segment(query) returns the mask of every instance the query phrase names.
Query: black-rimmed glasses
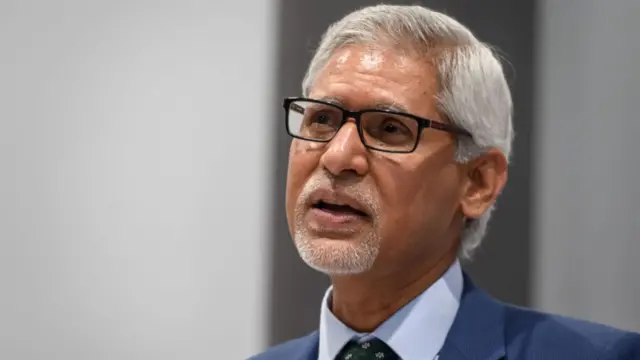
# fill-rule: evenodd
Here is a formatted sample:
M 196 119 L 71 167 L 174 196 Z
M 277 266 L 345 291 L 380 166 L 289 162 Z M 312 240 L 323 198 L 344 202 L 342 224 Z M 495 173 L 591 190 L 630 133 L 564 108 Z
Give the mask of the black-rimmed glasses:
M 376 109 L 366 109 L 358 111 L 350 111 L 334 104 L 318 100 L 303 98 L 286 98 L 283 103 L 286 114 L 286 126 L 288 134 L 293 137 L 304 140 L 318 142 L 329 142 L 350 117 L 354 119 L 362 142 L 367 148 L 385 152 L 398 153 L 412 153 L 417 147 L 422 129 L 429 128 L 467 136 L 471 136 L 469 132 L 456 126 L 443 123 L 401 112 Z

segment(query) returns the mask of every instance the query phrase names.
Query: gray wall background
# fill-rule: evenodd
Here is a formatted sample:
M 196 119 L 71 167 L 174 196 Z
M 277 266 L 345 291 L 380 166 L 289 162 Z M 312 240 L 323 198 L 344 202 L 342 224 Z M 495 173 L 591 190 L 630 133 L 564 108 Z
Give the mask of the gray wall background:
M 273 63 L 274 9 L 268 1 L 223 2 L 186 0 L 58 1 L 0 1 L 0 359 L 39 360 L 243 359 L 265 346 L 265 295 L 268 291 L 266 230 L 269 156 L 268 122 L 255 119 L 268 119 Z
M 640 212 L 637 207 L 640 202 L 640 141 L 640 119 L 638 108 L 640 97 L 640 38 L 640 27 L 637 17 L 640 12 L 640 2 L 633 0 L 543 0 L 540 9 L 540 52 L 538 56 L 540 74 L 537 118 L 535 193 L 538 200 L 535 209 L 535 249 L 533 253 L 535 281 L 532 287 L 533 303 L 536 307 L 640 331 Z

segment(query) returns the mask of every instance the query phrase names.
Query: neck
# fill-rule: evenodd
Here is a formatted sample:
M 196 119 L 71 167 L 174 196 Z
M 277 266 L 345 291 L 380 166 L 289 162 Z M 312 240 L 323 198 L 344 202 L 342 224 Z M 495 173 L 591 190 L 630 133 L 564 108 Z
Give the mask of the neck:
M 346 325 L 358 332 L 372 332 L 395 313 L 437 281 L 455 261 L 458 252 L 454 251 L 446 254 L 437 261 L 433 262 L 425 262 L 417 271 L 415 267 L 409 271 L 400 270 L 382 275 L 363 274 L 348 276 L 337 276 L 332 278 L 332 286 L 331 307 L 332 313 Z M 406 270 L 412 266 L 404 266 Z

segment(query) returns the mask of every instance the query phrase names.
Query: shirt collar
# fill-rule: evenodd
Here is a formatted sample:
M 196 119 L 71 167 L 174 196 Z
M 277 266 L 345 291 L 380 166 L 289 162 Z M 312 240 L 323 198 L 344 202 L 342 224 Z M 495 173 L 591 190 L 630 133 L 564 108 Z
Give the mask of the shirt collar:
M 417 360 L 434 359 L 443 345 L 458 310 L 464 281 L 460 265 L 457 260 L 440 279 L 387 320 L 371 334 L 384 341 L 404 360 Z M 351 329 L 336 318 L 328 307 L 332 288 L 328 288 L 322 300 L 319 331 L 319 345 L 318 360 L 333 360 L 345 344 L 354 337 L 365 335 Z

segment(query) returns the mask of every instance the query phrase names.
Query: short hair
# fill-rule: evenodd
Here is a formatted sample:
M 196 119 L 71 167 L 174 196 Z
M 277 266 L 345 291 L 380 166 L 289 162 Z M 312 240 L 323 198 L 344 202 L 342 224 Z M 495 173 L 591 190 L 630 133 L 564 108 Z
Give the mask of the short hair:
M 431 62 L 436 70 L 439 88 L 436 98 L 439 113 L 454 124 L 468 131 L 472 137 L 458 136 L 455 161 L 466 163 L 491 148 L 498 148 L 509 162 L 514 134 L 512 122 L 513 107 L 510 90 L 499 57 L 489 45 L 478 40 L 468 28 L 449 16 L 420 6 L 376 5 L 354 11 L 330 26 L 322 37 L 320 44 L 311 61 L 302 84 L 304 96 L 308 95 L 316 77 L 325 66 L 335 51 L 344 46 L 354 44 L 386 46 L 420 56 Z M 479 219 L 465 219 L 460 246 L 459 257 L 469 259 L 480 244 L 485 235 L 494 206 L 492 205 Z

